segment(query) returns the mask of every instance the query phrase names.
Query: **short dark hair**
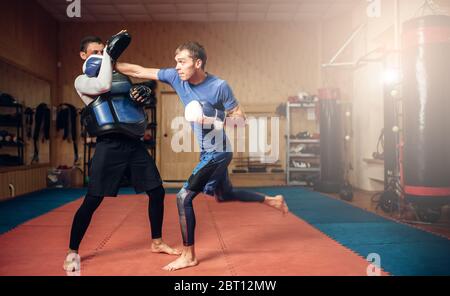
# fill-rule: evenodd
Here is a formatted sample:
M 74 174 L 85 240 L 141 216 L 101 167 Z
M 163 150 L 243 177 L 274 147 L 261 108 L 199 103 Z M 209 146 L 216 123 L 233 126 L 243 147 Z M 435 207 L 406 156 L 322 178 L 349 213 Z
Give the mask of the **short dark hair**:
M 178 46 L 175 52 L 175 54 L 177 54 L 183 50 L 188 50 L 190 53 L 191 58 L 196 59 L 200 59 L 202 62 L 202 69 L 204 69 L 206 65 L 207 60 L 207 56 L 205 48 L 200 44 L 198 42 L 192 41 L 188 41 Z
M 101 38 L 96 36 L 87 36 L 83 38 L 80 43 L 80 51 L 85 52 L 86 52 L 87 48 L 90 43 L 96 43 L 103 44 L 103 42 Z

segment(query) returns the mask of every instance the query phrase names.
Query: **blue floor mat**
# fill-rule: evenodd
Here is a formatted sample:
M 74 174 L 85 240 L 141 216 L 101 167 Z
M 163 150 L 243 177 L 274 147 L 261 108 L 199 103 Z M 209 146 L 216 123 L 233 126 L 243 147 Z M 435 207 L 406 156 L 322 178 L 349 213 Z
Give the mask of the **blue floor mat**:
M 23 223 L 53 210 L 65 204 L 73 201 L 84 196 L 88 192 L 86 188 L 75 189 L 61 188 L 55 188 L 51 189 L 46 189 L 24 195 L 8 200 L 0 202 L 0 234 L 4 233 Z M 136 194 L 133 188 L 121 188 L 118 194 Z
M 283 194 L 292 213 L 309 223 L 331 238 L 365 258 L 371 253 L 376 253 L 380 255 L 382 268 L 393 275 L 450 275 L 450 240 L 413 227 L 390 220 L 364 210 L 339 200 L 331 198 L 322 194 L 299 187 L 271 187 L 269 188 L 254 188 L 250 189 L 270 195 Z
M 55 189 L 46 189 L 21 196 L 8 200 L 0 202 L 0 234 L 4 233 L 23 223 L 46 213 L 67 203 L 82 197 L 86 193 L 86 189 L 61 189 L 57 188 Z

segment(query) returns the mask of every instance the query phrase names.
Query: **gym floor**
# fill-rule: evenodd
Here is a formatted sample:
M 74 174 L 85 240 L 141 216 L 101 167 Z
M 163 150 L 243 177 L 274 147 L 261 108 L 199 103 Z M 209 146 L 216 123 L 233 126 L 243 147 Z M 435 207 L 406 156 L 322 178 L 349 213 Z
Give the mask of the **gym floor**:
M 200 263 L 197 267 L 170 272 L 160 269 L 173 259 L 170 255 L 151 253 L 147 210 L 148 197 L 141 195 L 134 195 L 130 189 L 123 189 L 119 198 L 106 198 L 95 214 L 81 247 L 82 270 L 68 275 L 285 275 L 367 275 L 368 263 L 366 257 L 377 253 L 381 259 L 380 275 L 445 275 L 450 273 L 449 266 L 441 263 L 450 260 L 448 250 L 450 246 L 449 229 L 435 226 L 399 223 L 388 216 L 375 210 L 371 202 L 371 193 L 356 192 L 353 202 L 347 202 L 300 187 L 254 187 L 253 189 L 268 194 L 281 193 L 285 196 L 291 212 L 286 215 L 262 204 L 242 203 L 231 203 L 219 204 L 213 198 L 203 195 L 196 198 L 197 228 L 197 253 Z M 0 239 L 0 275 L 65 275 L 62 265 L 74 213 L 81 203 L 82 189 L 49 189 L 0 203 L 2 233 Z M 175 197 L 169 190 L 165 201 L 164 240 L 176 247 L 181 247 L 181 243 Z M 447 223 L 448 215 L 440 223 Z
M 387 213 L 380 208 L 377 203 L 377 199 L 374 192 L 369 192 L 361 190 L 355 190 L 354 193 L 353 199 L 350 203 L 353 205 L 389 219 L 392 219 L 399 222 L 407 223 L 421 229 L 440 235 L 444 236 L 450 239 L 450 207 L 445 205 L 442 209 L 440 220 L 435 223 L 427 223 L 419 221 L 415 216 L 414 211 L 410 209 L 404 213 L 402 218 L 398 212 L 391 213 Z M 326 194 L 329 196 L 338 199 L 340 199 L 337 194 Z
M 450 115 L 450 83 L 450 0 L 391 0 L 377 1 L 355 0 L 82 0 L 0 1 L 0 27 L 5 29 L 0 42 L 0 276 L 131 275 L 166 276 L 382 276 L 389 281 L 394 276 L 450 276 Z M 197 145 L 183 137 L 183 149 L 175 149 L 176 137 L 182 135 L 173 128 L 176 119 L 186 119 L 185 107 L 194 99 L 214 99 L 208 94 L 192 98 L 190 90 L 215 76 L 226 81 L 233 94 L 217 90 L 217 98 L 195 110 L 197 120 L 203 115 L 213 115 L 218 128 L 224 124 L 216 120 L 224 109 L 237 116 L 244 109 L 249 124 L 233 135 L 232 142 L 249 150 L 237 148 L 227 168 L 233 187 L 262 193 L 268 196 L 283 195 L 289 209 L 287 215 L 275 207 L 285 205 L 280 197 L 272 199 L 272 208 L 263 203 L 235 202 L 219 203 L 212 197 L 201 193 L 195 200 L 196 228 L 195 237 L 197 266 L 193 258 L 183 269 L 170 272 L 162 269 L 178 257 L 151 252 L 151 233 L 148 214 L 148 196 L 135 194 L 132 188 L 122 188 L 117 198 L 106 197 L 95 213 L 80 246 L 81 271 L 65 272 L 63 263 L 79 263 L 67 260 L 72 224 L 75 230 L 85 229 L 73 220 L 87 192 L 86 184 L 111 185 L 116 166 L 90 174 L 89 167 L 108 167 L 91 163 L 96 146 L 100 159 L 134 163 L 121 152 L 115 157 L 102 157 L 100 148 L 81 125 L 80 115 L 88 102 L 73 82 L 86 71 L 85 58 L 115 44 L 110 37 L 126 29 L 133 39 L 122 56 L 114 58 L 116 70 L 126 73 L 126 63 L 138 64 L 151 70 L 132 71 L 127 74 L 146 73 L 152 95 L 146 108 L 148 124 L 144 134 L 139 134 L 155 162 L 166 189 L 163 228 L 163 241 L 176 248 L 183 249 L 176 194 L 198 163 Z M 400 204 L 401 211 L 387 212 L 379 203 L 380 191 L 418 200 L 421 204 Z M 190 40 L 205 46 L 209 62 L 184 49 L 185 59 L 174 53 L 179 45 Z M 314 185 L 326 192 L 339 192 L 344 182 L 354 188 L 351 202 L 301 185 Z M 162 82 L 166 74 L 175 73 L 189 82 L 182 87 Z M 429 223 L 436 214 L 436 200 L 445 202 L 437 222 Z M 151 159 L 144 155 L 149 162 L 131 176 L 144 176 Z M 232 101 L 234 95 L 237 100 L 234 112 L 221 103 Z M 78 216 L 86 222 L 91 217 L 82 210 Z M 413 207 L 425 204 L 429 207 L 417 213 Z M 248 201 L 242 193 L 230 196 Z M 93 100 L 100 93 L 88 91 Z M 123 104 L 137 109 L 136 104 Z M 129 98 L 120 94 L 125 103 Z M 169 71 L 154 71 L 171 67 Z

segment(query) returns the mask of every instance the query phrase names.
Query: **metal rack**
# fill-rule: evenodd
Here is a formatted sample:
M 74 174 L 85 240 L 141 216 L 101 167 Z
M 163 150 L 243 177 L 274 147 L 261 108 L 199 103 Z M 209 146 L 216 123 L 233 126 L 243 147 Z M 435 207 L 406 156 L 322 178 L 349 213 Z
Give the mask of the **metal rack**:
M 16 113 L 10 114 L 12 119 L 6 120 L 0 120 L 0 127 L 11 128 L 15 128 L 16 134 L 16 141 L 11 141 L 13 140 L 8 141 L 4 139 L 0 142 L 0 148 L 5 147 L 12 147 L 17 148 L 17 156 L 14 156 L 16 159 L 7 165 L 24 165 L 24 138 L 23 115 L 23 105 L 16 103 L 12 104 L 0 104 L 0 108 L 14 108 Z M 13 157 L 12 155 L 9 156 Z
M 292 139 L 292 130 L 291 126 L 292 122 L 292 117 L 291 113 L 292 109 L 297 108 L 307 109 L 316 107 L 315 102 L 305 102 L 293 103 L 287 102 L 286 107 L 286 116 L 287 120 L 286 125 L 287 142 L 286 153 L 286 176 L 287 178 L 286 183 L 289 185 L 309 185 L 308 177 L 309 178 L 316 176 L 320 174 L 320 153 L 312 153 L 292 152 L 290 148 L 303 144 L 306 146 L 313 146 L 320 147 L 320 139 Z M 319 165 L 314 167 L 294 167 L 293 162 L 308 163 L 312 160 L 316 161 Z M 318 123 L 317 125 L 317 131 L 318 129 Z

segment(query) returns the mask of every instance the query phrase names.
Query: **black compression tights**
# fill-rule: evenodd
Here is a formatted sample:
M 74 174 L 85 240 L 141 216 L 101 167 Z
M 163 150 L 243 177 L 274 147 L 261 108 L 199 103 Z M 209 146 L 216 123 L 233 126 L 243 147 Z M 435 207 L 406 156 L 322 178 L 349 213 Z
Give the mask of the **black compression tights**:
M 195 234 L 196 220 L 193 205 L 193 199 L 201 192 L 196 192 L 188 190 L 182 188 L 177 195 L 177 204 L 179 216 L 180 225 L 182 233 L 183 244 L 186 246 L 193 246 L 195 239 Z M 253 192 L 240 190 L 236 191 L 235 190 L 231 190 L 224 193 L 222 193 L 218 196 L 216 196 L 218 202 L 229 202 L 233 201 L 248 202 L 264 202 L 265 196 L 261 194 Z
M 89 225 L 92 217 L 94 213 L 103 200 L 103 197 L 86 195 L 82 204 L 75 214 L 72 225 L 71 232 L 69 249 L 77 251 Z M 149 197 L 148 212 L 150 222 L 152 239 L 162 238 L 162 228 L 164 209 L 164 200 L 165 192 L 164 187 L 160 186 L 156 188 L 146 192 Z

